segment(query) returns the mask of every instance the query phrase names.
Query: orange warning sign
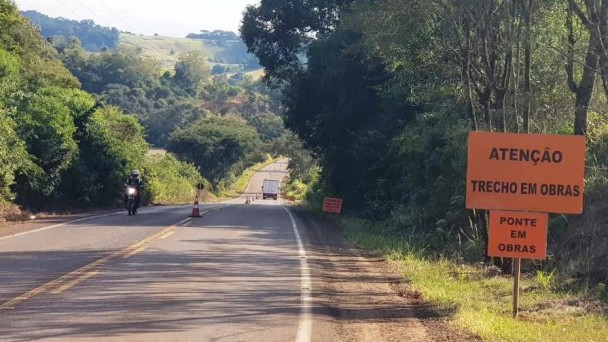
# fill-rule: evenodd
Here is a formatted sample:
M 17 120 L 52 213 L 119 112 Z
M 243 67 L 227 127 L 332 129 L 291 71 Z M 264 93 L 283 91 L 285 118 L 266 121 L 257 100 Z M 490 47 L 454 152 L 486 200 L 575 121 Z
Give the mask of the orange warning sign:
M 529 213 L 517 212 L 491 211 L 488 241 L 488 256 L 501 257 L 506 257 L 530 259 L 546 259 L 548 224 L 548 214 L 544 213 Z
M 324 200 L 323 205 L 323 212 L 340 214 L 342 209 L 343 200 L 342 199 L 334 198 L 327 198 L 327 196 Z
M 469 136 L 466 195 L 466 208 L 473 209 L 508 210 L 576 214 L 582 213 L 583 202 L 586 142 L 584 136 L 572 136 L 479 132 L 471 132 Z

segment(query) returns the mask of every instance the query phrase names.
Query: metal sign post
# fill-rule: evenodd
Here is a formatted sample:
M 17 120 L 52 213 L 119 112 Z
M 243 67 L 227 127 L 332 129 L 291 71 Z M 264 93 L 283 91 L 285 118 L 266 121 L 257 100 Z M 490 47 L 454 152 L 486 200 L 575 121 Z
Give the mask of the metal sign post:
M 521 258 L 514 258 L 513 263 L 514 261 L 513 276 L 514 274 L 513 296 L 513 318 L 517 318 L 518 314 L 519 306 L 519 286 L 521 270 Z

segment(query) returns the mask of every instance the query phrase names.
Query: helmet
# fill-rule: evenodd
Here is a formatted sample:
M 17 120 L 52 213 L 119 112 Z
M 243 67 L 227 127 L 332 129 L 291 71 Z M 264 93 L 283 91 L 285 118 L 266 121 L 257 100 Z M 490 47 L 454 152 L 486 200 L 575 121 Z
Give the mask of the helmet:
M 131 174 L 131 176 L 135 178 L 139 177 L 139 171 L 137 170 L 133 170 Z

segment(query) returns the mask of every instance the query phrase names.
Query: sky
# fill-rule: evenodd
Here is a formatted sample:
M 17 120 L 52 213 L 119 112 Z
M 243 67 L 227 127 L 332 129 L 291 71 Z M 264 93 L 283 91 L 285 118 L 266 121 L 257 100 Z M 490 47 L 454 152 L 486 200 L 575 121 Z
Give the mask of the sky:
M 139 34 L 151 35 L 155 33 L 166 36 L 184 37 L 187 33 L 195 33 L 201 30 L 225 30 L 237 32 L 239 27 L 243 12 L 248 4 L 254 4 L 260 2 L 253 0 L 13 0 L 21 10 L 34 10 L 53 17 L 61 17 L 78 20 L 91 19 L 103 26 L 115 27 L 122 31 L 127 31 Z

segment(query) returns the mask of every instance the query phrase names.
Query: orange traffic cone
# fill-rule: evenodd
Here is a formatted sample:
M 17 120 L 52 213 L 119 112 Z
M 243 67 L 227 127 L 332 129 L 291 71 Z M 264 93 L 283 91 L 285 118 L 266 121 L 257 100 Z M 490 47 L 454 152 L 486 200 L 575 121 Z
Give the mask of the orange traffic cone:
M 200 213 L 199 205 L 199 201 L 198 196 L 196 196 L 193 208 L 190 217 L 196 218 L 200 218 L 202 217 Z

